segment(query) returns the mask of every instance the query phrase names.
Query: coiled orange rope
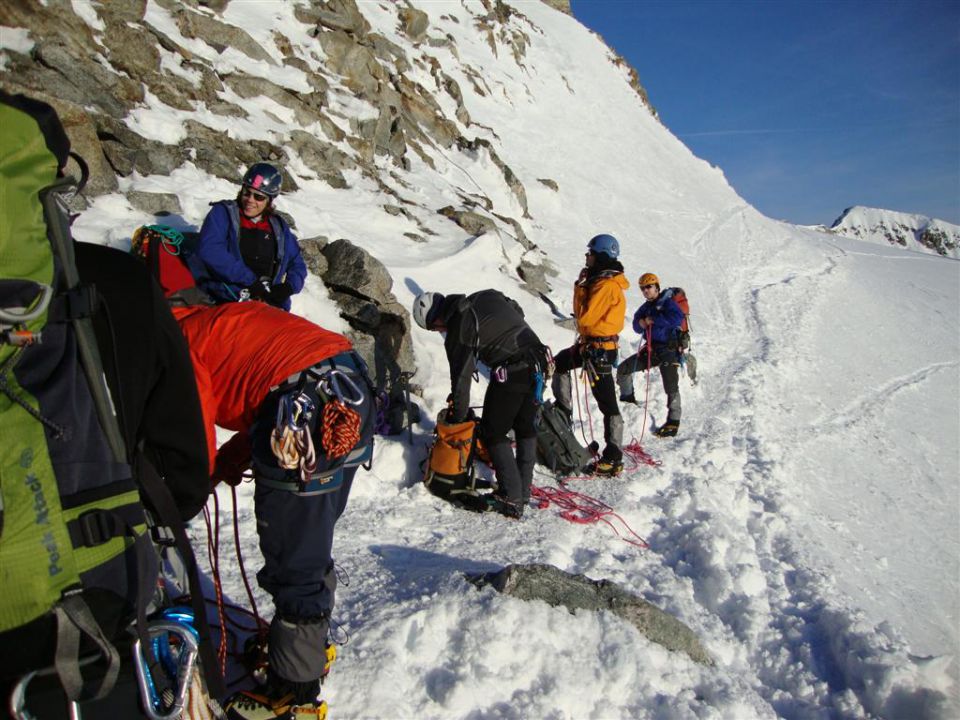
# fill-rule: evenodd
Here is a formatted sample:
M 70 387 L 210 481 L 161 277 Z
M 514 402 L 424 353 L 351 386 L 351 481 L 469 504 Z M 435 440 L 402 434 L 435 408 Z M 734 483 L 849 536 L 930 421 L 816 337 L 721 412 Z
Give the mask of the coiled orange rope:
M 359 413 L 354 409 L 346 405 L 343 401 L 337 399 L 328 402 L 324 405 L 320 420 L 320 437 L 321 443 L 328 457 L 335 458 L 345 455 L 355 447 L 360 439 L 360 431 L 361 419 Z

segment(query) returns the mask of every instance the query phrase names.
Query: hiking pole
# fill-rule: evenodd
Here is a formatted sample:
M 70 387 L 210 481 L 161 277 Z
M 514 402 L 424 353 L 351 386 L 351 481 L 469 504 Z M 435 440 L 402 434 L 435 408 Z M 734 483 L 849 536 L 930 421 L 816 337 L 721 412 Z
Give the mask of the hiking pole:
M 407 416 L 408 436 L 409 443 L 412 447 L 413 443 L 412 416 L 412 407 L 410 397 L 410 391 L 409 382 L 410 374 L 407 372 L 400 372 L 400 379 L 403 385 Z
M 644 405 L 644 417 L 642 423 L 640 441 L 645 433 L 649 401 L 649 395 L 650 379 L 652 360 L 652 326 L 646 326 L 645 343 L 647 358 Z

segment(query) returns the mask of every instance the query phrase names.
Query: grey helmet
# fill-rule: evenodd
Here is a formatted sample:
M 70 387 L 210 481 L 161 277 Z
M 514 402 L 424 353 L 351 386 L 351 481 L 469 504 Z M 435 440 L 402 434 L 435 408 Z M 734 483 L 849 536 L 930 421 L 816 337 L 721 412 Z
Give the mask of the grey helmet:
M 430 330 L 429 324 L 431 312 L 437 306 L 445 299 L 443 294 L 431 292 L 422 292 L 416 296 L 413 302 L 412 309 L 413 318 L 417 325 L 426 330 Z

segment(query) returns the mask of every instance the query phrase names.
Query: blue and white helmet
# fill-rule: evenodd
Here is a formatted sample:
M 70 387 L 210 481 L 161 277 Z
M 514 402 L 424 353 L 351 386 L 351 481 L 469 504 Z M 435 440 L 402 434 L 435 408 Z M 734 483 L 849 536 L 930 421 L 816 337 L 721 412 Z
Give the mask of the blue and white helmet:
M 593 237 L 588 244 L 588 249 L 594 253 L 604 253 L 612 259 L 617 259 L 619 255 L 620 249 L 619 243 L 614 236 L 607 234 L 600 234 Z
M 282 175 L 276 167 L 270 164 L 261 162 L 253 164 L 246 172 L 242 181 L 242 186 L 249 187 L 270 197 L 275 197 L 280 193 L 282 181 Z

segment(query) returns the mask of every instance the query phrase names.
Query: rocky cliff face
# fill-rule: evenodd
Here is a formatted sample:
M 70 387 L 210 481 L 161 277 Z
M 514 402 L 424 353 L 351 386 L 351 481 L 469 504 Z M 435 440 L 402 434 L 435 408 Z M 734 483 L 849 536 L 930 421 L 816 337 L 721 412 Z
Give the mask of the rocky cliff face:
M 455 59 L 459 57 L 453 37 L 410 2 L 380 8 L 393 13 L 402 44 L 373 30 L 354 0 L 315 0 L 286 5 L 284 17 L 264 18 L 271 24 L 268 36 L 231 23 L 230 0 L 137 0 L 76 6 L 67 0 L 8 0 L 0 10 L 0 25 L 4 26 L 1 87 L 45 100 L 58 109 L 74 147 L 92 168 L 86 199 L 130 187 L 124 178 L 168 175 L 186 165 L 235 183 L 243 168 L 259 160 L 285 168 L 285 194 L 296 190 L 303 178 L 320 179 L 333 188 L 347 189 L 355 182 L 373 183 L 390 199 L 381 210 L 410 218 L 417 229 L 404 233 L 409 241 L 422 242 L 437 233 L 425 213 L 441 215 L 472 236 L 493 233 L 523 248 L 512 269 L 530 292 L 546 292 L 555 270 L 523 230 L 529 215 L 525 189 L 495 141 L 495 129 L 475 126 L 464 104 L 464 93 L 492 94 L 481 67 L 461 67 L 471 86 L 463 88 L 425 48 L 446 48 Z M 390 293 L 392 282 L 384 266 L 358 248 L 357 238 L 338 239 L 355 247 L 353 253 L 321 236 L 302 239 L 309 266 L 329 287 L 371 361 L 375 349 L 388 353 L 393 372 L 413 370 L 407 313 Z M 405 173 L 413 162 L 433 167 L 438 157 L 455 157 L 458 165 L 494 167 L 510 197 L 509 209 L 480 189 L 461 190 L 451 204 L 438 208 L 422 208 L 414 191 L 403 193 Z M 530 33 L 540 32 L 518 9 L 497 0 L 482 0 L 472 18 L 474 32 L 497 56 L 523 70 Z M 176 195 L 123 190 L 131 206 L 156 214 L 182 212 Z M 143 117 L 143 107 L 164 107 L 164 129 Z M 262 127 L 264 116 L 275 129 L 257 133 L 250 130 L 254 112 Z M 549 0 L 548 5 L 569 14 L 567 0 Z M 442 23 L 460 23 L 459 18 L 443 15 Z M 360 267 L 370 282 L 356 282 Z M 633 72 L 634 89 L 644 96 Z
M 837 220 L 830 226 L 829 231 L 840 235 L 887 244 L 891 245 L 955 258 L 960 257 L 960 226 L 919 215 L 865 207 L 855 206 L 845 210 Z

